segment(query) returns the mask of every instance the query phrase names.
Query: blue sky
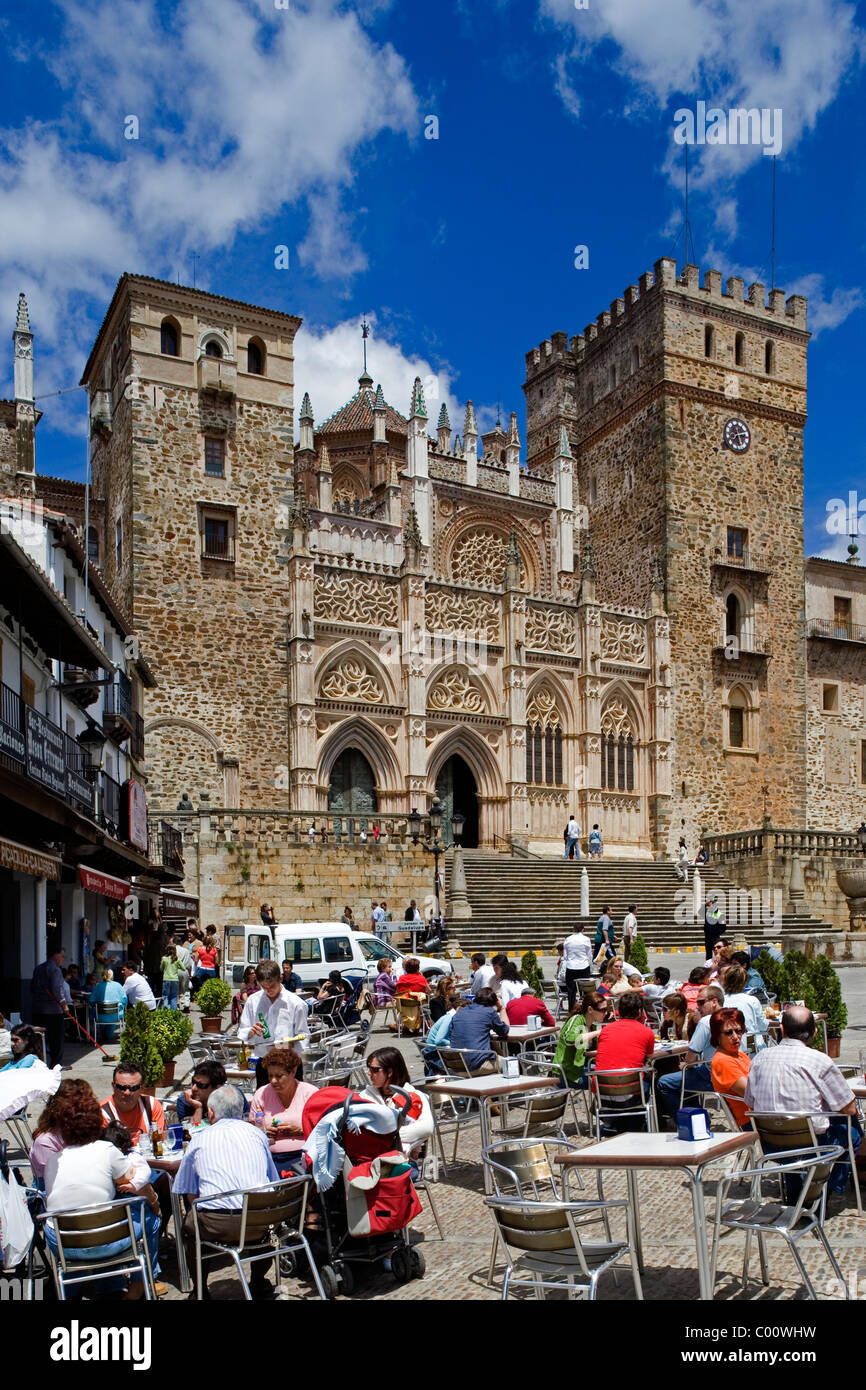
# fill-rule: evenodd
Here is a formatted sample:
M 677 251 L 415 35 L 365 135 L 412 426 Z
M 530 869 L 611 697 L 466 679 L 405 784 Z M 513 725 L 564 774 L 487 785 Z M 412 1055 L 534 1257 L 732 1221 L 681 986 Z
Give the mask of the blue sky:
M 523 432 L 523 353 L 555 330 L 577 333 L 661 255 L 682 252 L 682 150 L 673 140 L 675 110 L 696 104 L 781 108 L 784 144 L 777 165 L 776 285 L 810 298 L 810 416 L 806 434 L 807 551 L 844 555 L 844 537 L 833 543 L 823 526 L 828 499 L 866 490 L 859 411 L 864 338 L 864 6 L 833 0 L 592 0 L 456 0 L 415 3 L 253 0 L 55 0 L 0 20 L 5 55 L 0 158 L 0 302 L 11 335 L 18 290 L 28 293 L 37 347 L 37 391 L 45 414 L 37 435 L 40 472 L 84 476 L 83 393 L 47 394 L 75 384 L 117 278 L 125 269 L 191 283 L 194 251 L 198 287 L 301 314 L 295 385 L 310 392 L 318 420 L 352 394 L 360 367 L 359 316 L 372 323 L 369 367 L 393 404 L 405 411 L 413 375 L 426 379 L 431 416 L 444 399 L 460 432 L 466 397 L 474 398 L 482 427 L 515 408 Z M 769 283 L 771 161 L 756 146 L 692 149 L 692 233 L 700 266 Z M 289 246 L 289 270 L 274 269 L 274 247 Z M 12 394 L 9 338 L 0 393 Z M 589 247 L 589 270 L 573 268 L 577 244 Z M 139 117 L 139 140 L 123 139 L 128 115 Z M 438 139 L 424 138 L 431 114 L 439 119 Z

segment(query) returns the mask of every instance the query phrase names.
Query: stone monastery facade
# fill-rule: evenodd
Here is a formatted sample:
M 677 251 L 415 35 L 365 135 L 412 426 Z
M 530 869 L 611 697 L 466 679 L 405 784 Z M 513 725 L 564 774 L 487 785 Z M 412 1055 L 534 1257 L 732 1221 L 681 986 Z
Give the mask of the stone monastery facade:
M 365 371 L 346 406 L 318 423 L 306 393 L 296 414 L 293 356 L 299 318 L 140 276 L 122 277 L 85 368 L 91 415 L 95 541 L 105 576 L 151 656 L 159 685 L 147 694 L 145 733 L 151 807 L 172 811 L 185 793 L 221 808 L 305 812 L 315 820 L 424 810 L 435 793 L 467 817 L 464 843 L 493 845 L 497 836 L 543 851 L 559 846 L 569 814 L 602 828 L 608 853 L 645 857 L 671 854 L 681 833 L 695 850 L 702 827 L 727 832 L 771 816 L 776 825 L 854 828 L 866 812 L 866 590 L 860 565 L 803 560 L 803 429 L 806 418 L 806 300 L 744 282 L 662 259 L 578 337 L 557 333 L 526 355 L 526 458 L 515 414 L 480 439 L 471 400 L 456 437 L 444 407 L 433 426 L 417 379 L 404 415 Z

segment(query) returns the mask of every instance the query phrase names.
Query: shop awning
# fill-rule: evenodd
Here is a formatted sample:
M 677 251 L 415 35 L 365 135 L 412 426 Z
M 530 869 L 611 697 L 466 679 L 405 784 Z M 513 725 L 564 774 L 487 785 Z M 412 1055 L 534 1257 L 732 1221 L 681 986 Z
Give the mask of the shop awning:
M 0 838 L 0 867 L 18 871 L 37 877 L 43 877 L 58 882 L 61 878 L 62 867 L 60 859 L 16 842 Z
M 130 893 L 130 884 L 107 874 L 79 866 L 79 876 L 81 884 L 86 890 L 116 901 L 123 901 Z
M 197 918 L 199 910 L 199 898 L 174 891 L 162 890 L 160 894 L 160 911 L 164 917 L 180 916 L 185 917 L 191 916 Z

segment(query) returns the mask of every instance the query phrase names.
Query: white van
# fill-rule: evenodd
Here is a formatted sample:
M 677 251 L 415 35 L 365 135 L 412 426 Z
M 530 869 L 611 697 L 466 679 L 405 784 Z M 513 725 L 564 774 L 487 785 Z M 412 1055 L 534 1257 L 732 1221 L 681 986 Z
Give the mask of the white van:
M 385 955 L 397 961 L 398 975 L 403 969 L 403 962 L 412 952 L 402 953 L 371 933 L 354 931 L 341 922 L 302 922 L 298 923 L 281 923 L 272 928 L 261 923 L 228 925 L 224 929 L 223 976 L 232 986 L 240 986 L 245 968 L 266 959 L 275 959 L 280 965 L 287 959 L 306 985 L 320 984 L 336 969 L 350 974 L 364 970 L 371 983 L 379 972 L 378 961 Z M 452 961 L 418 955 L 421 973 L 429 980 L 454 972 Z

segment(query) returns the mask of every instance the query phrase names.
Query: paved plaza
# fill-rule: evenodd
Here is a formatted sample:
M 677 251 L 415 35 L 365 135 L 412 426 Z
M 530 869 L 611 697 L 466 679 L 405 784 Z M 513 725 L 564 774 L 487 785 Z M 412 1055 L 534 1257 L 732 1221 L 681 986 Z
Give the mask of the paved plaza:
M 494 1227 L 484 1207 L 478 1128 L 472 1124 L 462 1129 L 457 1161 L 439 1173 L 433 1192 L 446 1237 L 441 1239 L 428 1205 L 412 1228 L 412 1240 L 422 1248 L 427 1265 L 425 1278 L 398 1286 L 386 1270 L 358 1271 L 353 1300 L 499 1300 L 503 1265 L 500 1255 L 492 1287 L 486 1282 Z M 696 1300 L 698 1288 L 690 1197 L 686 1178 L 670 1171 L 640 1173 L 639 1183 L 645 1271 L 642 1290 L 647 1301 Z M 793 1261 L 780 1240 L 770 1241 L 770 1286 L 765 1288 L 759 1283 L 757 1255 L 753 1252 L 751 1279 L 745 1290 L 740 1282 L 743 1254 L 742 1237 L 726 1236 L 722 1243 L 716 1299 L 801 1300 L 805 1295 Z M 850 1282 L 856 1274 L 861 1295 L 866 1287 L 866 1216 L 859 1216 L 851 1186 L 843 1209 L 828 1216 L 826 1231 L 843 1272 Z M 845 966 L 839 969 L 850 1021 L 843 1040 L 842 1060 L 857 1063 L 859 1049 L 866 1046 L 866 969 Z M 87 1078 L 101 1099 L 109 1093 L 111 1068 L 94 1049 L 84 1050 L 68 1046 L 65 1061 L 72 1064 L 70 1074 Z M 807 1268 L 821 1296 L 834 1295 L 833 1272 L 813 1240 L 800 1246 Z M 607 1273 L 599 1288 L 599 1299 L 635 1299 L 629 1268 L 624 1266 L 615 1278 Z M 171 1239 L 164 1240 L 162 1278 L 169 1286 L 168 1300 L 182 1299 Z M 208 1281 L 213 1299 L 235 1300 L 241 1295 L 237 1279 L 218 1270 Z M 279 1296 L 290 1301 L 312 1297 L 311 1285 L 300 1278 L 283 1282 Z M 683 963 L 697 958 L 684 955 L 650 956 L 650 967 L 666 963 L 676 979 L 689 971 Z M 413 1040 L 399 1042 L 414 1080 L 423 1076 L 419 1050 Z M 622 1171 L 604 1174 L 605 1197 L 624 1197 L 627 1188 Z M 372 1042 L 394 1042 L 387 1029 L 374 1029 Z M 185 1076 L 191 1061 L 186 1053 L 178 1062 L 178 1078 Z M 710 1215 L 715 1191 L 712 1171 L 706 1187 Z M 613 1235 L 624 1233 L 624 1217 L 614 1215 Z M 582 1108 L 578 1105 L 582 1139 L 587 1136 Z M 445 1138 L 446 1157 L 450 1158 L 453 1130 Z M 548 974 L 552 961 L 542 962 Z M 459 962 L 463 974 L 468 963 Z

